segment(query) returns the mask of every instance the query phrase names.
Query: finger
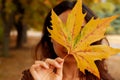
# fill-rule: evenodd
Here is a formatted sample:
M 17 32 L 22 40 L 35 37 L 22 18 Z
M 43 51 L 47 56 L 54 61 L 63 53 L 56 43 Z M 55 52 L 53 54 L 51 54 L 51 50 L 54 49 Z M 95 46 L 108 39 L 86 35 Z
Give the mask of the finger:
M 54 59 L 60 64 L 60 68 L 57 68 L 56 70 L 56 74 L 62 76 L 63 72 L 62 74 L 63 70 L 63 67 L 64 59 L 58 58 Z
M 63 59 L 59 57 L 55 59 L 58 63 L 60 63 L 64 62 L 64 59 Z
M 35 80 L 39 79 L 38 78 L 38 74 L 35 68 L 39 66 L 37 63 L 37 65 L 35 64 L 31 66 L 30 71 L 31 74 Z
M 45 62 L 41 61 L 35 61 L 35 64 L 39 64 L 39 67 L 46 68 L 44 69 L 49 69 L 49 67 Z
M 60 64 L 55 60 L 51 59 L 46 59 L 45 62 L 50 66 L 52 66 L 56 68 L 60 68 Z

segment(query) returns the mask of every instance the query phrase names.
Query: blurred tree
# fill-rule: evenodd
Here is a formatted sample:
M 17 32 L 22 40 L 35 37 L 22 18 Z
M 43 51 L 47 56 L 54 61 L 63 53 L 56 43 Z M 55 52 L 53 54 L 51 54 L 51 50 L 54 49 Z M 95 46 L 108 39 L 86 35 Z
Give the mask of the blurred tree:
M 103 18 L 103 17 L 108 17 L 108 16 L 116 15 L 116 14 L 120 14 L 120 5 L 117 4 L 115 0 L 113 1 L 113 0 L 112 1 L 109 0 L 109 1 L 106 1 L 106 2 L 100 2 L 100 3 L 94 4 L 91 6 L 91 9 L 96 13 L 96 15 L 98 15 L 98 16 Z M 107 32 L 108 34 L 120 34 L 120 23 L 119 23 L 120 22 L 120 17 L 115 20 L 111 23 L 111 27 L 110 28 L 109 27 Z M 113 2 L 115 3 L 113 4 Z M 119 1 L 119 0 L 116 0 Z M 115 1 L 115 2 L 114 1 Z
M 119 17 L 114 21 L 112 22 L 112 26 L 115 28 L 116 34 L 120 34 L 120 17 Z M 116 7 L 113 13 L 113 15 L 120 14 L 120 5 L 116 5 Z
M 3 30 L 3 54 L 1 54 L 6 56 L 8 55 L 9 47 L 10 32 L 13 26 L 16 28 L 18 35 L 17 34 L 16 48 L 21 48 L 23 43 L 25 42 L 27 37 L 26 36 L 27 34 L 26 33 L 27 29 L 32 27 L 33 28 L 37 29 L 41 29 L 42 27 L 43 22 L 46 15 L 51 8 L 52 7 L 53 7 L 61 1 L 63 0 L 0 0 L 0 18 L 2 22 Z M 2 30 L 2 27 L 0 26 L 1 28 L 0 29 Z
M 102 3 L 93 4 L 91 7 L 91 8 L 96 14 L 97 15 L 100 17 L 103 17 L 101 18 L 106 17 L 112 15 L 115 9 L 115 7 L 112 3 L 108 2 L 103 3 L 101 2 Z
M 120 0 L 106 0 L 106 2 L 110 2 L 116 5 L 117 3 L 119 5 L 120 4 Z
M 90 7 L 90 6 L 97 1 L 94 0 L 83 0 L 83 3 Z
M 118 14 L 120 14 L 120 0 L 107 0 L 107 2 L 110 2 L 114 4 L 115 5 L 115 9 L 113 13 L 113 15 Z M 113 20 L 112 26 L 114 26 L 116 33 L 116 34 L 120 34 L 120 17 L 118 18 L 114 21 Z
M 5 2 L 8 0 L 4 0 L 0 1 L 2 5 L 1 8 L 1 12 L 0 10 L 1 14 L 1 18 L 3 23 L 4 28 L 3 26 L 4 29 L 3 30 L 4 35 L 3 33 L 3 47 L 2 51 L 3 49 L 3 54 L 0 55 L 6 56 L 10 55 L 8 53 L 9 49 L 8 45 L 9 47 L 9 41 L 10 33 L 9 35 L 10 31 L 10 30 L 12 26 L 13 21 L 12 18 L 13 20 L 13 15 L 12 10 L 9 10 L 8 7 L 12 6 L 10 2 L 12 1 L 8 1 L 8 3 Z
M 27 33 L 26 35 L 27 26 L 24 26 L 22 21 L 24 16 L 24 8 L 20 1 L 21 0 L 13 0 L 12 2 L 14 5 L 16 9 L 14 12 L 14 18 L 13 16 L 14 21 L 13 25 L 14 25 L 17 31 L 17 42 L 16 40 L 17 44 L 16 42 L 16 47 L 19 48 L 21 47 L 23 42 L 26 42 L 26 37 Z M 17 16 L 17 21 L 16 19 Z
M 87 6 L 91 7 L 93 4 L 97 4 L 104 1 L 105 0 L 83 0 L 83 4 L 84 2 Z

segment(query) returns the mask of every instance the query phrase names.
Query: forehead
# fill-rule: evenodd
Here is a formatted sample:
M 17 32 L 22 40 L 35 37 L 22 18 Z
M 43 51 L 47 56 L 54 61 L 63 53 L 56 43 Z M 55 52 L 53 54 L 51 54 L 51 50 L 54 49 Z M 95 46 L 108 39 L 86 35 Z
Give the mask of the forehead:
M 71 11 L 72 10 L 68 10 L 64 12 L 59 15 L 59 18 L 65 23 L 66 23 L 68 15 Z

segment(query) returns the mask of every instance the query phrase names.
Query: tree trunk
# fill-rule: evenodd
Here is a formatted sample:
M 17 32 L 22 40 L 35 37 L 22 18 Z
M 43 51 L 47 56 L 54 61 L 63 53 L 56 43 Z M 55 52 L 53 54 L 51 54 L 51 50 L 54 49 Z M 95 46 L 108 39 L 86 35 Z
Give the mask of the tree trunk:
M 1 16 L 3 23 L 3 44 L 2 49 L 3 47 L 2 51 L 3 49 L 3 53 L 0 54 L 3 56 L 9 56 L 10 54 L 9 53 L 9 49 L 10 35 L 10 30 L 12 26 L 13 22 L 13 13 L 8 14 L 6 13 L 4 9 L 5 9 L 5 6 L 6 0 L 2 0 L 2 7 L 1 12 Z M 6 14 L 8 17 L 6 20 Z
M 9 37 L 8 33 L 9 29 L 8 30 L 6 21 L 5 17 L 6 15 L 4 10 L 5 8 L 5 4 L 6 0 L 2 0 L 2 7 L 1 12 L 1 16 L 3 23 L 3 39 L 2 43 L 3 41 L 2 46 L 3 49 L 1 50 L 3 51 L 0 55 L 3 56 L 8 56 L 9 55 L 8 51 L 9 53 L 9 46 L 8 48 L 9 44 Z
M 23 25 L 23 22 L 22 22 L 24 15 L 24 8 L 21 3 L 20 0 L 13 0 L 13 2 L 16 6 L 17 11 L 16 9 L 15 15 L 21 15 L 16 23 L 16 21 L 14 21 L 14 24 L 16 28 L 18 34 L 17 35 L 16 48 L 21 48 L 23 43 L 25 43 L 27 40 L 27 27 Z
M 27 33 L 28 27 L 24 25 L 23 26 L 23 37 L 22 35 L 23 39 L 23 43 L 26 43 L 27 41 Z
M 16 23 L 15 24 L 16 29 L 17 31 L 17 35 L 16 48 L 21 48 L 23 43 L 26 43 L 27 41 L 27 26 L 24 26 L 22 22 L 22 19 L 18 19 L 20 20 Z
M 4 26 L 3 30 L 4 28 L 3 33 L 3 54 L 1 55 L 5 56 L 9 56 L 10 54 L 9 53 L 9 49 L 10 45 L 9 47 L 10 39 L 10 31 L 12 27 L 13 23 L 13 13 L 12 13 L 8 15 L 10 16 L 9 17 L 7 21 L 5 18 L 6 15 L 3 15 L 3 26 Z
M 15 26 L 17 31 L 17 35 L 16 48 L 21 48 L 23 43 L 26 43 L 27 41 L 27 26 L 24 26 L 20 20 Z
M 9 48 L 10 36 L 10 28 L 4 20 L 4 24 L 3 22 L 4 26 L 3 37 L 3 48 L 2 46 L 3 50 L 2 48 L 3 52 L 1 55 L 6 57 L 10 55 L 9 52 Z
M 17 32 L 17 39 L 16 44 L 16 48 L 21 48 L 22 46 L 22 41 L 23 43 L 22 39 L 23 41 L 22 37 L 23 33 L 22 34 L 23 28 L 22 23 L 20 22 L 15 25 Z

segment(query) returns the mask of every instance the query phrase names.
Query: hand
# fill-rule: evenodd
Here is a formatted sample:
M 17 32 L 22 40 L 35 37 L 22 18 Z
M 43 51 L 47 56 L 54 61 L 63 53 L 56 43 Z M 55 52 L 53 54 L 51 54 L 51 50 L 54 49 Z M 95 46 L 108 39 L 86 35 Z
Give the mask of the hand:
M 30 69 L 30 71 L 32 75 L 35 80 L 62 80 L 63 74 L 62 72 L 63 68 L 63 64 L 64 60 L 60 58 L 55 58 L 57 59 L 47 59 L 44 61 L 35 61 L 35 64 L 32 65 Z

